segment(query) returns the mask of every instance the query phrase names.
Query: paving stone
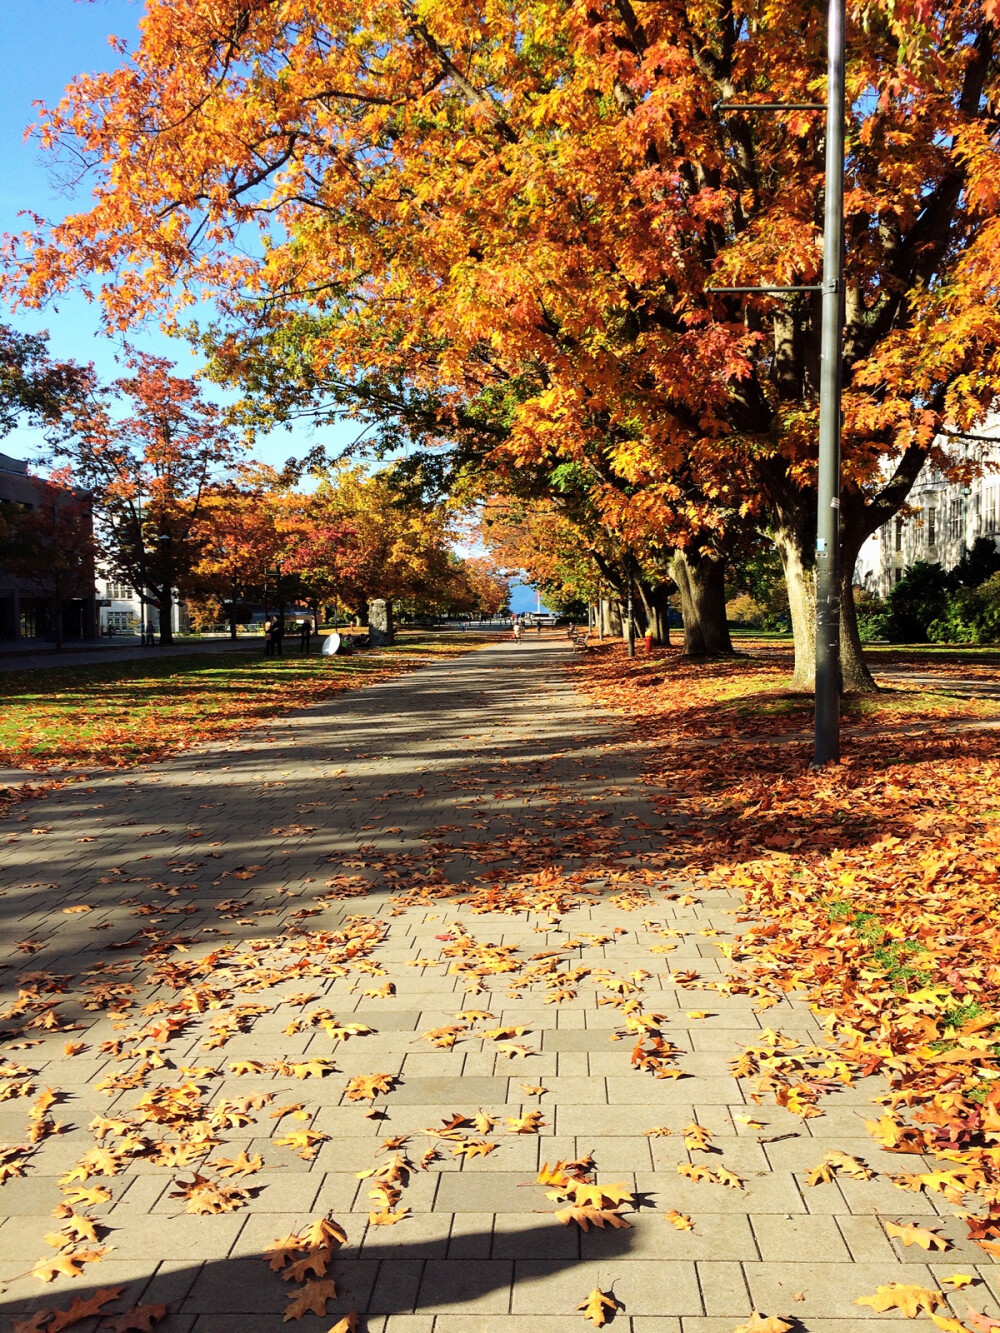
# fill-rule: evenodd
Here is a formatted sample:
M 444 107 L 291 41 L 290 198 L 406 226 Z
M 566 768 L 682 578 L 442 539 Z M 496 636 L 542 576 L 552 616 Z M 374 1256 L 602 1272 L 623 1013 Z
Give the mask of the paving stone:
M 713 1260 L 696 1263 L 698 1279 L 706 1314 L 731 1316 L 749 1313 L 750 1299 L 742 1265 L 735 1262 Z
M 751 1218 L 762 1261 L 780 1261 L 794 1253 L 797 1262 L 806 1265 L 842 1260 L 849 1261 L 853 1258 L 832 1216 L 786 1216 L 770 1213 L 758 1213 Z
M 931 1285 L 931 1274 L 925 1265 L 906 1266 L 905 1275 L 897 1266 L 895 1273 L 883 1263 L 820 1262 L 815 1260 L 806 1266 L 796 1262 L 744 1264 L 744 1272 L 756 1309 L 767 1310 L 793 1308 L 800 1319 L 809 1324 L 816 1318 L 860 1319 L 866 1317 L 865 1308 L 855 1305 L 857 1297 L 873 1294 L 878 1286 L 890 1281 L 905 1281 L 926 1286 Z M 802 1292 L 805 1298 L 791 1307 L 790 1298 L 794 1292 Z
M 471 1260 L 449 1259 L 426 1261 L 418 1298 L 419 1310 L 445 1313 L 452 1311 L 469 1312 L 473 1317 L 478 1313 L 506 1314 L 510 1307 L 510 1291 L 514 1267 L 513 1260 Z
M 678 1315 L 703 1313 L 703 1308 L 694 1264 L 673 1261 L 639 1260 L 623 1258 L 567 1264 L 552 1261 L 526 1260 L 516 1262 L 512 1313 L 558 1314 L 572 1309 L 595 1286 L 614 1293 L 625 1305 L 629 1316 L 671 1313 Z

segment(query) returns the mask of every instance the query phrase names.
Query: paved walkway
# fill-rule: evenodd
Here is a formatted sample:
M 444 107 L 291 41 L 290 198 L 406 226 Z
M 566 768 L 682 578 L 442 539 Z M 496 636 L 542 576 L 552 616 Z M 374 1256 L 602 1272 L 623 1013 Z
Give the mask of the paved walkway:
M 975 1308 L 996 1311 L 994 1272 L 943 1204 L 893 1188 L 886 1175 L 919 1165 L 879 1151 L 862 1124 L 882 1083 L 834 1091 L 816 1118 L 795 1117 L 730 1067 L 749 1042 L 820 1041 L 817 1019 L 795 998 L 759 1012 L 747 998 L 712 989 L 731 967 L 738 898 L 672 877 L 669 835 L 650 803 L 635 743 L 576 694 L 562 669 L 570 650 L 548 642 L 498 643 L 146 769 L 103 777 L 18 808 L 1 827 L 4 931 L 20 952 L 3 972 L 7 1063 L 0 1072 L 0 1140 L 28 1149 L 0 1158 L 1 1329 L 50 1330 L 69 1324 L 34 1314 L 107 1293 L 102 1312 L 166 1305 L 108 1327 L 208 1333 L 268 1333 L 305 1308 L 294 1329 L 324 1333 L 354 1309 L 372 1333 L 561 1333 L 586 1327 L 578 1306 L 596 1286 L 619 1301 L 615 1333 L 729 1333 L 756 1309 L 817 1333 L 840 1333 L 860 1322 L 899 1323 L 853 1302 L 894 1280 L 937 1289 L 946 1273 L 978 1274 Z M 888 1239 L 882 1222 L 921 1220 L 937 1220 L 955 1248 L 936 1258 Z M 832 1149 L 861 1157 L 878 1174 L 807 1185 L 806 1176 Z M 83 1271 L 44 1284 L 29 1272 L 43 1257 Z M 327 1215 L 345 1230 L 347 1240 L 308 1226 Z M 589 1229 L 554 1216 L 574 1200 Z M 552 1184 L 534 1183 L 546 1163 Z

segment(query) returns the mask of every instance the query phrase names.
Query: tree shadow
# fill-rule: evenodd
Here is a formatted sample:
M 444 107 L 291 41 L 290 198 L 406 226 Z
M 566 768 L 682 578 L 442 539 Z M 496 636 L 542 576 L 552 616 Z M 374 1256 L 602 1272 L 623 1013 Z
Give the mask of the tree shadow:
M 336 1289 L 324 1315 L 307 1313 L 293 1322 L 299 1333 L 323 1333 L 352 1309 L 361 1317 L 359 1330 L 379 1333 L 385 1316 L 426 1312 L 460 1316 L 469 1330 L 478 1316 L 491 1322 L 508 1314 L 512 1286 L 519 1289 L 571 1270 L 589 1258 L 581 1253 L 578 1231 L 551 1224 L 515 1230 L 466 1230 L 432 1241 L 398 1241 L 348 1248 L 335 1255 L 322 1279 L 332 1279 Z M 86 1270 L 87 1279 L 60 1280 L 43 1288 L 33 1276 L 17 1280 L 0 1297 L 0 1319 L 42 1333 L 47 1323 L 31 1318 L 40 1312 L 67 1310 L 75 1300 L 85 1303 L 102 1291 L 113 1295 L 101 1309 L 101 1319 L 141 1306 L 167 1306 L 167 1315 L 149 1326 L 166 1333 L 261 1333 L 281 1328 L 290 1303 L 302 1289 L 302 1283 L 283 1281 L 281 1273 L 271 1271 L 267 1252 L 246 1253 L 237 1242 L 234 1257 L 189 1262 L 160 1260 L 154 1215 L 142 1220 L 149 1243 L 145 1259 L 115 1262 L 113 1256 Z M 627 1256 L 631 1248 L 631 1231 L 617 1230 L 603 1235 L 598 1260 L 602 1263 Z M 295 1220 L 279 1214 L 274 1216 L 275 1241 L 294 1224 Z M 102 1326 L 96 1317 L 72 1326 L 86 1333 Z M 114 1231 L 106 1239 L 113 1245 Z

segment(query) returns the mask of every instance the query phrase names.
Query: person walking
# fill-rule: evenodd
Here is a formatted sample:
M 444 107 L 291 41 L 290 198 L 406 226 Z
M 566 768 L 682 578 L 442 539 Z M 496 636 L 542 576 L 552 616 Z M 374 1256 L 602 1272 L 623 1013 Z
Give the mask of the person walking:
M 264 620 L 264 654 L 266 658 L 274 655 L 275 644 L 274 629 L 274 617 L 270 616 Z
M 274 618 L 273 625 L 274 649 L 276 655 L 281 656 L 283 649 L 283 641 L 285 628 L 283 616 L 279 614 Z
M 515 644 L 520 644 L 522 636 L 522 625 L 519 618 L 515 618 L 513 625 L 513 637 Z
M 312 622 L 307 618 L 300 624 L 300 652 L 303 654 L 308 654 L 310 650 L 310 645 L 312 630 Z

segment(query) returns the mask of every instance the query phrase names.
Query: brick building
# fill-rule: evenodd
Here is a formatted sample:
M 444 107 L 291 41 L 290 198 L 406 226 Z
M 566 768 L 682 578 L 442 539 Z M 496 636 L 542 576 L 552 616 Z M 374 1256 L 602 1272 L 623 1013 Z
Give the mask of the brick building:
M 36 580 L 23 570 L 16 576 L 0 559 L 0 641 L 23 640 L 53 641 L 57 638 L 57 619 L 61 614 L 63 639 L 67 641 L 91 639 L 96 636 L 96 601 L 93 566 L 83 574 L 68 595 L 59 600 L 46 585 L 42 572 Z M 27 464 L 0 453 L 0 512 L 7 508 L 30 512 L 51 501 L 54 492 L 58 506 L 60 494 L 69 502 L 84 507 L 85 521 L 93 524 L 89 498 L 85 492 L 57 487 L 28 473 Z

